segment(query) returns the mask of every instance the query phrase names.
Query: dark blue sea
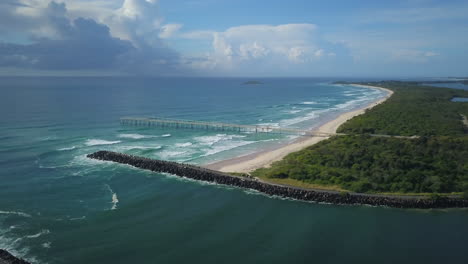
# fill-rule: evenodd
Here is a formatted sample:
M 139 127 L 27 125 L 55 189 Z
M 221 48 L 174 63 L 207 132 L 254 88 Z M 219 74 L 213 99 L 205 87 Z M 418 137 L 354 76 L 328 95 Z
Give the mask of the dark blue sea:
M 404 210 L 365 206 L 343 206 L 302 202 L 265 196 L 253 191 L 184 179 L 171 175 L 148 172 L 117 164 L 86 159 L 86 155 L 98 150 L 110 150 L 154 158 L 202 165 L 250 153 L 294 140 L 294 136 L 273 134 L 125 126 L 120 124 L 119 119 L 126 116 L 169 118 L 310 129 L 351 110 L 385 96 L 385 92 L 360 87 L 333 85 L 333 79 L 260 79 L 260 85 L 244 85 L 245 78 L 125 78 L 121 77 L 79 78 L 9 78 L 1 77 L 0 85 L 0 246 L 34 263 L 468 263 L 468 210 Z

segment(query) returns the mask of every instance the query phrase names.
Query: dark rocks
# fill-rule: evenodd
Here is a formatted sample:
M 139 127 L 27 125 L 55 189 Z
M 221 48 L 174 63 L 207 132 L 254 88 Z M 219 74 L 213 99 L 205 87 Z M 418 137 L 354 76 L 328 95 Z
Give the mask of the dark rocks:
M 107 151 L 99 151 L 87 156 L 89 158 L 101 160 L 110 161 L 126 164 L 136 167 L 157 172 L 163 172 L 197 180 L 205 181 L 251 189 L 270 195 L 307 201 L 319 202 L 337 204 L 364 204 L 376 206 L 385 206 L 399 208 L 419 208 L 423 209 L 434 208 L 445 208 L 468 207 L 468 200 L 453 198 L 430 199 L 422 198 L 394 197 L 380 195 L 358 194 L 344 194 L 337 192 L 311 190 L 292 187 L 261 182 L 254 179 L 238 177 L 215 171 L 191 165 L 168 161 L 156 160 L 119 153 Z
M 30 264 L 30 263 L 22 259 L 16 257 L 11 254 L 7 251 L 2 249 L 0 249 L 0 264 Z

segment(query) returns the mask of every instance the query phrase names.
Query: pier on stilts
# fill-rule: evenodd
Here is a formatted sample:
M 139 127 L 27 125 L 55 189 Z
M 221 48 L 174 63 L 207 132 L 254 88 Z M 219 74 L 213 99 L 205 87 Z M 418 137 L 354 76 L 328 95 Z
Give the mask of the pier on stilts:
M 336 135 L 343 135 L 338 133 L 329 133 L 318 131 L 296 129 L 271 126 L 253 125 L 246 125 L 214 122 L 210 122 L 187 120 L 160 118 L 134 117 L 124 117 L 120 119 L 122 125 L 157 127 L 181 129 L 198 129 L 223 131 L 257 133 L 266 133 L 289 134 L 304 136 L 319 137 L 328 137 Z

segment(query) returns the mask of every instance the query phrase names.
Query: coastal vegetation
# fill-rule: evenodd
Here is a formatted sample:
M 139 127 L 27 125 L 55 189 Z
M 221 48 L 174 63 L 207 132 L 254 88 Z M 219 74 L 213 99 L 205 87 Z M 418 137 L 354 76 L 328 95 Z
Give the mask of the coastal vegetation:
M 290 154 L 280 161 L 273 163 L 271 167 L 259 169 L 253 172 L 253 176 L 272 181 L 289 180 L 324 186 L 337 186 L 341 190 L 368 193 L 428 194 L 445 193 L 462 194 L 468 198 L 468 131 L 462 120 L 462 115 L 468 115 L 468 103 L 451 102 L 451 98 L 458 96 L 468 96 L 468 91 L 422 86 L 411 83 L 393 82 L 361 83 L 387 88 L 394 91 L 394 95 L 384 103 L 373 108 L 362 115 L 355 117 L 341 126 L 337 132 L 348 134 L 343 136 L 336 136 L 300 151 Z M 416 137 L 394 137 L 388 135 L 409 136 Z
M 254 172 L 254 176 L 283 179 L 288 178 L 315 184 L 340 186 L 344 189 L 356 192 L 387 192 L 410 193 L 447 193 L 463 191 L 463 182 L 468 181 L 468 137 L 423 137 L 416 139 L 408 139 L 377 137 L 373 137 L 366 135 L 352 135 L 348 136 L 338 136 L 289 155 L 281 161 L 275 163 L 269 168 L 260 169 Z
M 371 85 L 383 87 L 393 90 L 394 94 L 384 104 L 380 104 L 364 114 L 356 117 L 342 125 L 336 132 L 350 134 L 381 134 L 411 136 L 415 135 L 420 136 L 433 136 L 438 135 L 455 136 L 466 135 L 466 128 L 461 121 L 460 114 L 466 114 L 468 111 L 468 104 L 450 102 L 453 97 L 468 97 L 468 91 L 462 90 L 415 85 L 416 84 L 394 81 L 386 82 L 371 83 Z

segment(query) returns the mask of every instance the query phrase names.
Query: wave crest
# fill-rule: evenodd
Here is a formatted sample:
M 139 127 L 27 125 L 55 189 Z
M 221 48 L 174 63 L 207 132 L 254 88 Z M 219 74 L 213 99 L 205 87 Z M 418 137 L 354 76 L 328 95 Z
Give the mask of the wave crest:
M 85 145 L 89 146 L 104 145 L 109 145 L 121 143 L 121 141 L 112 141 L 97 139 L 88 139 L 85 143 Z

